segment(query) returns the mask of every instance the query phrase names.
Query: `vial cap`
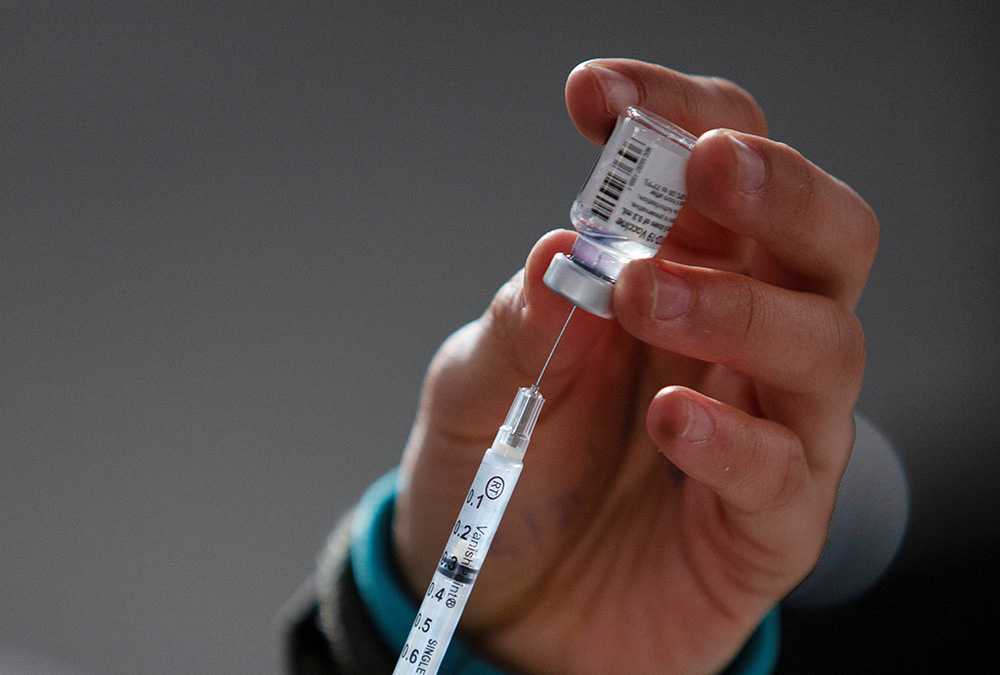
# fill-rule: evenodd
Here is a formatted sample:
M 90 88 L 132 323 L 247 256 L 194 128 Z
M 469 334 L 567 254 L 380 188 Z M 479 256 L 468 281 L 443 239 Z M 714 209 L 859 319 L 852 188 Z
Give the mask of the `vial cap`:
M 545 284 L 556 293 L 582 309 L 601 317 L 610 319 L 615 317 L 613 306 L 613 283 L 595 274 L 562 253 L 556 253 L 543 278 Z

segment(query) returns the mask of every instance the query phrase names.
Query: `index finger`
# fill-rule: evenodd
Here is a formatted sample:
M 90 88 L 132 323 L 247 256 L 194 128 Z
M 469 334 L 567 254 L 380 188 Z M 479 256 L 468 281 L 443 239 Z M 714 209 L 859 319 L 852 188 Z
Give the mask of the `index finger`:
M 877 248 L 879 224 L 872 210 L 850 187 L 823 171 L 787 145 L 756 136 L 716 129 L 701 136 L 690 157 L 686 173 L 688 204 L 699 214 L 735 233 L 755 241 L 767 254 L 756 253 L 746 262 L 750 276 L 781 287 L 821 294 L 836 299 L 853 308 L 862 291 Z
M 687 75 L 658 65 L 627 59 L 596 59 L 579 64 L 568 76 L 565 93 L 569 115 L 582 134 L 595 143 L 603 144 L 613 128 L 618 115 L 629 106 L 638 106 L 662 116 L 697 136 L 713 128 L 724 127 L 764 136 L 768 133 L 764 114 L 749 93 L 723 78 Z

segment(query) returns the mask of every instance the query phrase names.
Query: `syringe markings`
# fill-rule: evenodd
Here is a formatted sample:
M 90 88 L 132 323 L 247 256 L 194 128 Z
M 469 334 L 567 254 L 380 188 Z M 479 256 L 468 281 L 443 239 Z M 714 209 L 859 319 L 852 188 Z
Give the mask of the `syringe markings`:
M 459 583 L 470 584 L 474 582 L 479 569 L 473 569 L 465 565 L 456 565 L 450 568 L 443 562 L 437 567 L 437 572 L 448 579 Z
M 394 671 L 394 675 L 432 675 L 437 672 L 491 544 L 523 466 L 522 459 L 543 401 L 536 387 L 526 387 L 519 390 L 504 425 L 500 427 L 493 445 L 485 454 L 450 535 Z

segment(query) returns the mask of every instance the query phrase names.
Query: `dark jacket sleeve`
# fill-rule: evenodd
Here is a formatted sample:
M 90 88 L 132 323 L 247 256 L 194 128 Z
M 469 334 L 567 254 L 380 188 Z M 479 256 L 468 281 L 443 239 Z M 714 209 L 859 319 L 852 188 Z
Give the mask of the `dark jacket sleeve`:
M 369 675 L 390 674 L 395 664 L 395 656 L 382 641 L 365 609 L 356 587 L 349 557 L 349 518 L 345 518 L 333 532 L 323 553 L 316 574 L 305 582 L 286 607 L 279 619 L 283 654 L 283 672 L 287 675 Z

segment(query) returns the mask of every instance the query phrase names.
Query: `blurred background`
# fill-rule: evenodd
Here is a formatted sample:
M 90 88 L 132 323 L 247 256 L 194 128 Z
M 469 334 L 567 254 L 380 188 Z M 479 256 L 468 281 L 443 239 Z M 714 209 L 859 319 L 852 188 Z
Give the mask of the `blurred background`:
M 879 587 L 854 604 L 815 615 L 786 617 L 782 672 L 900 672 L 982 656 L 1000 620 L 995 570 L 1000 556 L 998 381 L 998 4 L 985 2 L 781 2 L 477 3 L 385 3 L 312 0 L 0 1 L 0 673 L 272 673 L 277 668 L 273 616 L 311 569 L 329 528 L 371 481 L 394 465 L 407 436 L 426 363 L 445 336 L 479 314 L 543 232 L 568 225 L 568 208 L 596 155 L 565 115 L 562 83 L 576 63 L 597 56 L 628 56 L 734 80 L 755 95 L 769 117 L 771 133 L 854 187 L 881 215 L 881 252 L 859 311 L 869 339 L 869 370 L 859 408 L 894 442 L 912 481 L 911 526 L 896 563 Z

